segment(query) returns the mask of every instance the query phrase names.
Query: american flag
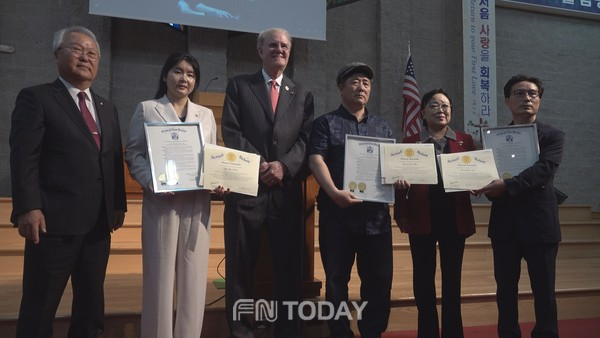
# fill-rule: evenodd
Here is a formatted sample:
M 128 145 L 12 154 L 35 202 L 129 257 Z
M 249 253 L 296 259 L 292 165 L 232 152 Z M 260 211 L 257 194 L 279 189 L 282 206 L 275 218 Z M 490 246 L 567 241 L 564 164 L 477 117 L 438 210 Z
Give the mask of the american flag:
M 420 109 L 420 98 L 411 54 L 409 52 L 407 62 L 402 94 L 403 100 L 403 130 L 406 137 L 419 133 L 420 129 L 419 117 Z

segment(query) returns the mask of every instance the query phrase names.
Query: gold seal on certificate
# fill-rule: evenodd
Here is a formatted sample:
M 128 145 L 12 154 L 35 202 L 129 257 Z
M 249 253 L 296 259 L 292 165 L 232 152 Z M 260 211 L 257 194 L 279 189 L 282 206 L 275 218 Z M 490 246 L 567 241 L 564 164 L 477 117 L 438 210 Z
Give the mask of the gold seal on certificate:
M 358 185 L 358 189 L 359 193 L 365 193 L 365 192 L 367 189 L 367 184 L 363 182 L 359 182 Z
M 200 123 L 144 123 L 145 130 L 153 181 L 154 193 L 203 189 L 201 170 L 202 163 L 203 139 Z

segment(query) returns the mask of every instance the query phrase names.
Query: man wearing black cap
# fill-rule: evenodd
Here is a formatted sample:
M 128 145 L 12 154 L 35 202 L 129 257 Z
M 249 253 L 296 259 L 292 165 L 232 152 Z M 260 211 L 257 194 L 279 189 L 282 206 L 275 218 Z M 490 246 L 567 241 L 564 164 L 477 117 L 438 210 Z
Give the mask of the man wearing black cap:
M 314 123 L 309 143 L 309 165 L 320 187 L 317 199 L 319 211 L 319 238 L 321 255 L 326 277 L 326 300 L 330 302 L 336 310 L 348 302 L 348 285 L 355 256 L 361 283 L 361 301 L 366 304 L 358 321 L 358 327 L 362 337 L 381 337 L 387 326 L 390 309 L 390 297 L 393 267 L 392 260 L 392 248 L 391 221 L 388 204 L 360 200 L 352 193 L 343 189 L 345 146 L 345 134 L 375 137 L 392 138 L 392 131 L 386 122 L 368 111 L 366 107 L 370 95 L 373 75 L 373 70 L 367 64 L 354 62 L 341 67 L 337 76 L 337 85 L 342 99 L 339 108 L 316 119 Z M 354 337 L 348 318 L 344 316 L 334 317 L 328 322 L 331 333 L 330 337 Z

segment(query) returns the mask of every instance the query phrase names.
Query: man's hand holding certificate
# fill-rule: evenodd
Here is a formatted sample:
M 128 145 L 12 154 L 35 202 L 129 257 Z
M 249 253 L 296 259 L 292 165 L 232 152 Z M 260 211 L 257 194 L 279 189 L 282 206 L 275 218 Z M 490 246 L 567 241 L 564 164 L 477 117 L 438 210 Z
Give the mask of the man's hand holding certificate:
M 260 156 L 255 154 L 232 149 L 211 144 L 206 144 L 204 148 L 204 188 L 212 189 L 221 186 L 233 192 L 253 196 L 257 196 L 258 188 L 258 180 L 260 160 Z
M 489 150 L 472 151 L 456 153 L 444 154 L 439 155 L 443 181 L 445 189 L 456 190 L 477 190 L 488 184 L 492 181 L 499 178 L 494 159 L 493 152 Z
M 404 143 L 396 144 L 382 143 L 380 145 L 382 178 L 382 184 L 392 184 L 398 180 L 405 180 L 413 184 L 437 184 L 437 176 L 435 156 L 435 150 L 433 144 Z

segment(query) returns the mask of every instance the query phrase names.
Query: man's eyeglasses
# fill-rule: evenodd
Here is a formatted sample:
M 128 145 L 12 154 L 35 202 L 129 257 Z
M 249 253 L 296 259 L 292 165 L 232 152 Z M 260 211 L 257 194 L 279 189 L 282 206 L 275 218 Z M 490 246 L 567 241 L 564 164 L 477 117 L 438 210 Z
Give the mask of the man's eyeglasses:
M 287 51 L 291 48 L 290 47 L 289 45 L 284 43 L 273 42 L 267 45 L 270 49 L 277 49 L 279 46 L 283 51 Z
M 100 56 L 100 54 L 95 50 L 85 50 L 80 47 L 80 46 L 74 45 L 76 46 L 68 47 L 62 47 L 59 49 L 66 49 L 70 50 L 71 54 L 76 57 L 79 58 L 83 55 L 85 55 L 89 60 L 94 62 L 99 60 Z
M 441 104 L 435 103 L 431 103 L 427 105 L 428 108 L 432 110 L 437 112 L 438 110 L 445 111 L 443 112 L 448 111 L 451 109 L 451 105 L 444 103 L 440 105 Z
M 539 92 L 536 90 L 532 90 L 516 89 L 518 90 L 513 90 L 512 93 L 515 97 L 522 98 L 524 98 L 526 94 L 527 95 L 532 99 L 535 99 L 539 97 Z

